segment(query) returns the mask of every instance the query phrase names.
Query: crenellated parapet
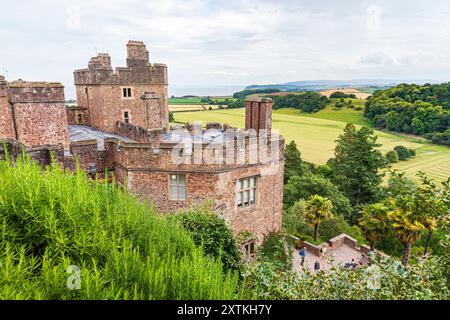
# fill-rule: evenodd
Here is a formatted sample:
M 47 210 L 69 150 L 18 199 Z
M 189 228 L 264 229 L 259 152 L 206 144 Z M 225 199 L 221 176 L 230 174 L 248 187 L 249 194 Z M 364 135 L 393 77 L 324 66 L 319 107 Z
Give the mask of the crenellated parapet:
M 75 85 L 104 84 L 162 84 L 167 85 L 168 81 L 167 76 L 167 65 L 158 63 L 151 64 L 149 60 L 149 53 L 144 43 L 140 41 L 129 41 L 127 45 L 127 67 L 118 67 L 114 70 L 111 65 L 111 57 L 106 53 L 100 53 L 96 56 L 90 59 L 87 69 L 82 69 L 74 71 Z
M 61 83 L 55 82 L 31 82 L 20 80 L 15 81 L 7 83 L 9 100 L 12 103 L 17 103 L 36 102 L 40 103 L 51 102 L 57 102 L 64 103 L 65 99 L 64 92 L 64 87 Z

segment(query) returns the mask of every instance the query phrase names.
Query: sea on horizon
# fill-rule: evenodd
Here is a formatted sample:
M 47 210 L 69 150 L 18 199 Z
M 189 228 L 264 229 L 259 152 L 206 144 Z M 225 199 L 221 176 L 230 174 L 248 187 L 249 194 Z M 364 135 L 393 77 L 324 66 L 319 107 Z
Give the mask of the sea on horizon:
M 212 86 L 208 87 L 204 86 L 169 86 L 168 90 L 169 92 L 169 97 L 175 96 L 176 97 L 180 97 L 188 95 L 203 96 L 230 96 L 234 93 L 241 90 L 245 89 L 245 86 Z

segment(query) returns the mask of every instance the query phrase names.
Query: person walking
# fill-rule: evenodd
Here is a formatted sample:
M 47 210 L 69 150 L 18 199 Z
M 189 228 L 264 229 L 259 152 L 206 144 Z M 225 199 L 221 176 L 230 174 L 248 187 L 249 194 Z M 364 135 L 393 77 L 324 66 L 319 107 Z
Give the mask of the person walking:
M 301 248 L 299 252 L 299 254 L 301 258 L 301 265 L 303 268 L 305 259 L 306 254 L 306 250 L 304 246 L 302 247 Z

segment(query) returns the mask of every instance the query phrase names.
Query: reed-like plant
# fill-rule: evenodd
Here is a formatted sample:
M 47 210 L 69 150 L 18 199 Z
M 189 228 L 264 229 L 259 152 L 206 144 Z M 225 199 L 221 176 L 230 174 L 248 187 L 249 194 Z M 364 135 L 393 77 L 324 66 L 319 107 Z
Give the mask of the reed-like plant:
M 43 170 L 26 156 L 22 156 L 13 163 L 9 160 L 0 161 L 0 299 L 228 299 L 239 298 L 237 274 L 223 271 L 221 262 L 205 255 L 201 248 L 197 247 L 190 235 L 177 225 L 154 213 L 150 206 L 139 201 L 120 187 L 112 183 L 89 180 L 80 169 L 74 174 L 64 171 L 56 163 Z M 80 289 L 70 290 L 67 285 L 67 279 L 72 275 L 66 271 L 70 265 L 78 266 L 80 270 Z

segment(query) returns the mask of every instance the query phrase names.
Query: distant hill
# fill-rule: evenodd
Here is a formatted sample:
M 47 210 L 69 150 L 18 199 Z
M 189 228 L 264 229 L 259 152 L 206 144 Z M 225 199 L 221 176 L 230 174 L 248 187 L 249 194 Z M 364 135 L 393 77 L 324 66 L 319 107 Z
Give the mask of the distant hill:
M 425 83 L 426 81 L 399 80 L 377 79 L 356 79 L 352 80 L 310 80 L 290 82 L 279 84 L 258 85 L 256 84 L 248 86 L 244 89 L 278 89 L 282 91 L 311 91 L 341 88 L 363 87 L 376 88 L 383 88 L 395 86 L 400 83 Z

